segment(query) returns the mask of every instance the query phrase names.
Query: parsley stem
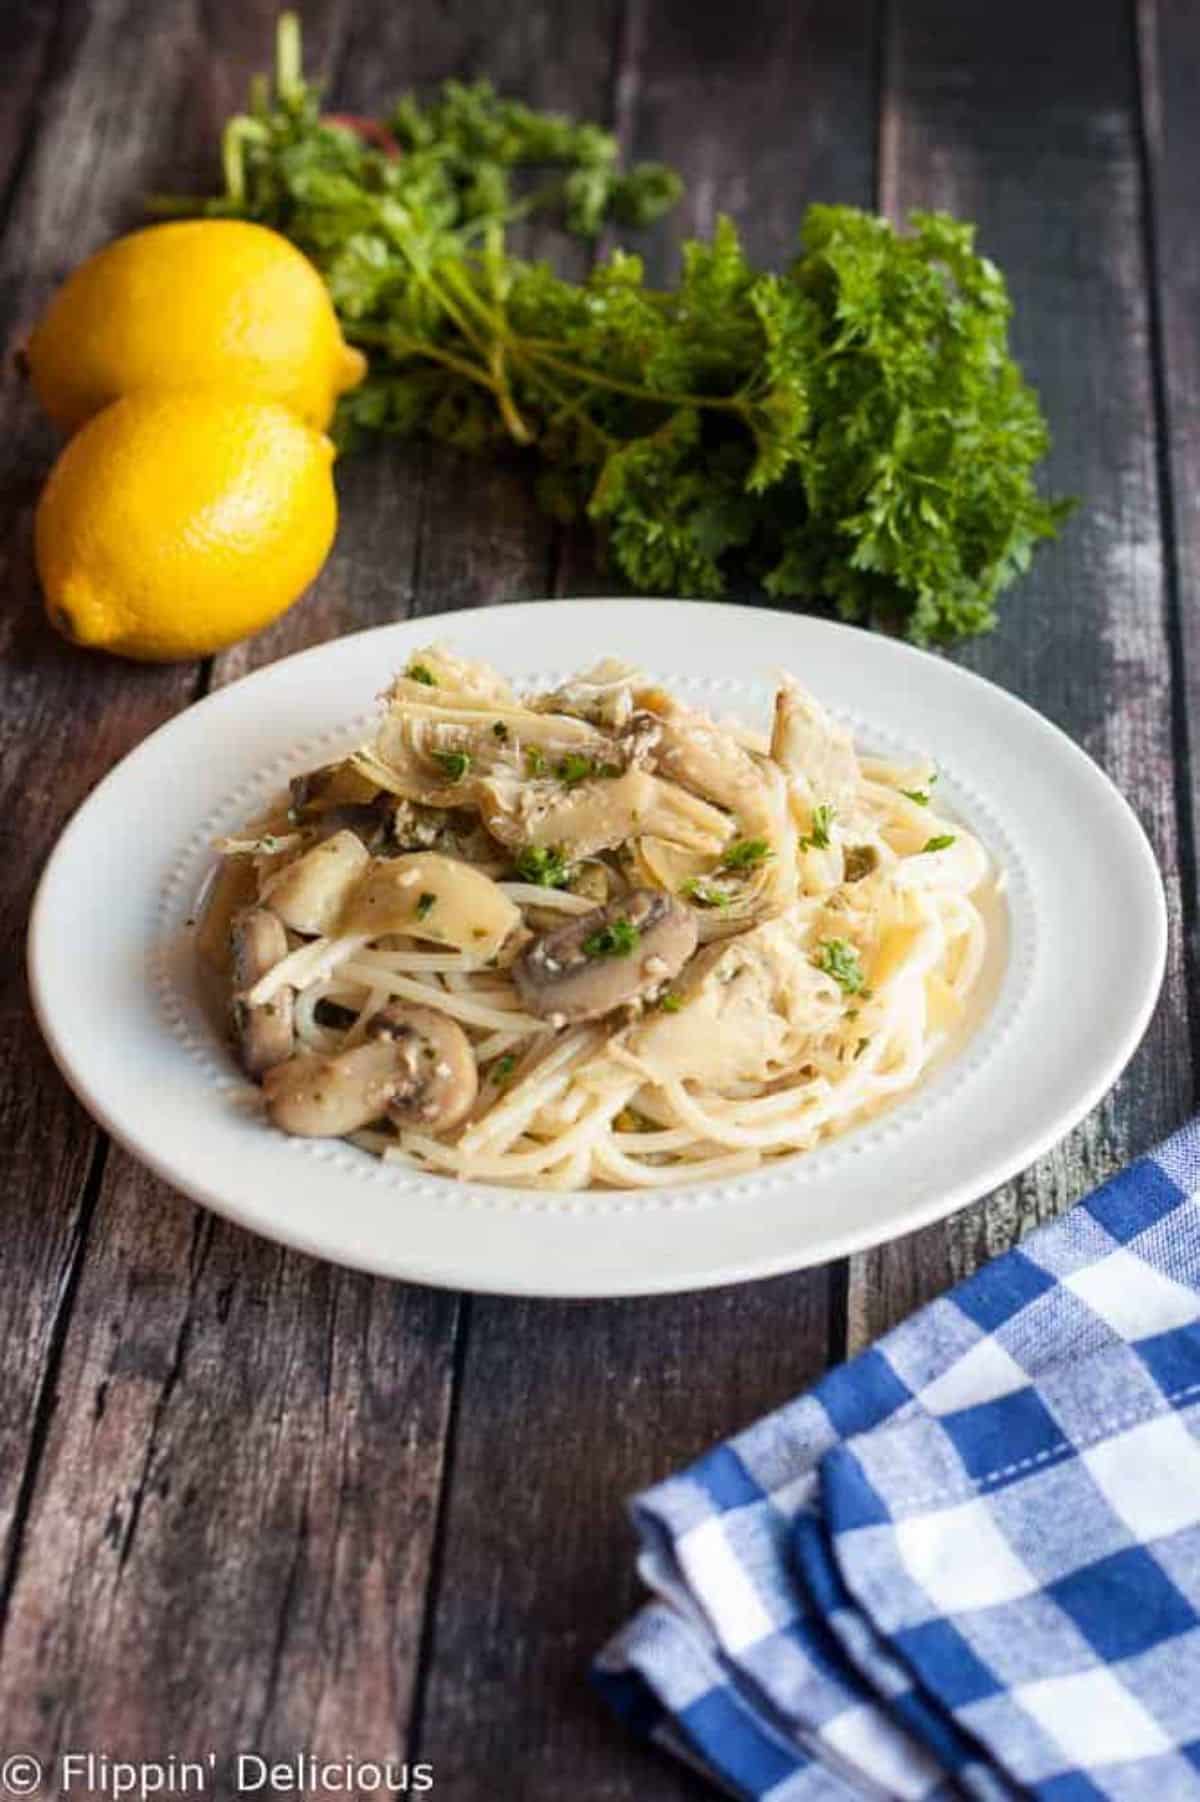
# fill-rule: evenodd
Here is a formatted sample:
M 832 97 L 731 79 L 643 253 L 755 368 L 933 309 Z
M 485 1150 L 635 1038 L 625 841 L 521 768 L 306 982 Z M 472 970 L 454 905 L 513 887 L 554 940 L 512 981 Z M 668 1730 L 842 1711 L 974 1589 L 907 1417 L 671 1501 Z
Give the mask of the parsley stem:
M 285 105 L 294 104 L 303 97 L 304 88 L 299 17 L 295 12 L 285 11 L 278 16 L 276 31 L 276 88 L 280 99 Z
M 574 364 L 541 348 L 546 341 L 531 339 L 515 339 L 513 351 L 525 361 L 550 367 L 572 381 L 625 394 L 634 398 L 674 406 L 713 408 L 744 413 L 744 406 L 737 398 L 681 393 L 669 390 L 660 390 L 604 374 L 585 365 Z
M 357 325 L 347 330 L 346 337 L 354 343 L 379 346 L 398 359 L 406 355 L 426 361 L 435 361 L 470 381 L 486 388 L 491 392 L 511 434 L 517 442 L 524 444 L 531 442 L 531 434 L 513 405 L 510 391 L 502 372 L 497 376 L 429 341 L 412 339 L 398 334 L 394 328 L 379 328 Z

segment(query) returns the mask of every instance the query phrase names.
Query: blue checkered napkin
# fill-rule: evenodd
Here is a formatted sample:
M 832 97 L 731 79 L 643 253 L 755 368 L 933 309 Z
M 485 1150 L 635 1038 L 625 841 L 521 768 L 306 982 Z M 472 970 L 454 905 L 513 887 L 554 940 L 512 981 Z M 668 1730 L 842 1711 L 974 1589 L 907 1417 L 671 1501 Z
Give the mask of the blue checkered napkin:
M 595 1681 L 635 1727 L 702 1770 L 733 1796 L 782 1802 L 841 1802 L 864 1796 L 930 1802 L 959 1797 L 1170 1802 L 1200 1795 L 1200 1124 L 1193 1123 L 1078 1206 L 942 1298 L 800 1398 L 637 1499 L 642 1576 L 656 1596 L 596 1661 Z

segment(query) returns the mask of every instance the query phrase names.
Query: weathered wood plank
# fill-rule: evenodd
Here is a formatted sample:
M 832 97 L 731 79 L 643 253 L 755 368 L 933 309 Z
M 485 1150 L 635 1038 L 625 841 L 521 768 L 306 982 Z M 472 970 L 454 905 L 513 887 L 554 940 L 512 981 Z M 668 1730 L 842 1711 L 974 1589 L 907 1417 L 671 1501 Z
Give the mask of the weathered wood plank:
M 1138 12 L 1143 134 L 1147 165 L 1150 242 L 1157 302 L 1157 344 L 1169 535 L 1174 583 L 1174 620 L 1182 704 L 1176 740 L 1176 784 L 1181 809 L 1194 835 L 1197 811 L 1188 776 L 1200 766 L 1200 467 L 1200 342 L 1195 325 L 1200 313 L 1200 248 L 1195 229 L 1195 172 L 1200 151 L 1200 117 L 1196 111 L 1200 85 L 1200 18 L 1186 0 L 1140 0 Z M 1194 995 L 1199 947 L 1197 939 L 1196 848 L 1194 838 L 1182 846 L 1187 963 Z M 1194 1056 L 1199 1025 L 1193 1007 L 1192 1038 Z
M 177 1736 L 195 1752 L 244 1745 L 362 1747 L 378 1732 L 381 1756 L 402 1744 L 441 1455 L 455 1310 L 452 1298 L 364 1281 L 250 1240 L 182 1203 L 120 1153 L 111 1155 L 99 1192 L 95 1229 L 59 1369 L 29 1332 L 29 1363 L 57 1387 L 43 1414 L 45 1459 L 34 1466 L 0 1665 L 3 1733 L 51 1758 L 64 1744 L 125 1745 L 152 1757 Z M 208 18 L 221 47 L 210 59 L 194 37 L 191 9 L 157 10 L 150 49 L 124 103 L 141 128 L 139 162 L 125 154 L 112 182 L 89 189 L 102 215 L 111 185 L 113 224 L 158 180 L 178 185 L 210 155 L 220 117 L 197 101 L 238 88 L 269 57 L 273 8 L 262 7 L 243 65 L 234 71 L 221 18 Z M 100 732 L 118 715 L 127 747 L 155 723 L 147 702 L 161 691 L 165 714 L 195 693 L 196 671 L 161 674 L 57 653 L 78 683 L 82 665 L 107 713 L 80 721 L 97 739 L 80 775 L 97 774 L 116 753 Z M 333 570 L 306 618 L 321 637 L 369 619 L 357 563 Z M 80 91 L 108 109 L 123 96 L 112 69 L 119 45 L 101 35 L 63 101 L 63 129 L 80 130 Z M 49 774 L 78 758 L 64 678 L 44 696 L 51 723 L 40 736 Z M 29 1292 L 48 1309 L 64 1286 L 61 1273 L 33 1282 Z M 312 39 L 338 41 L 339 21 L 309 12 Z M 40 1139 L 69 1152 L 72 1142 L 55 1121 L 40 1120 Z M 169 72 L 190 127 L 182 133 L 171 114 Z M 129 17 L 113 13 L 112 34 L 136 38 Z M 30 1193 L 31 1211 L 54 1201 L 44 1186 Z M 55 255 L 68 263 L 79 251 L 78 236 Z M 44 691 L 46 654 L 39 645 L 38 692 Z M 196 67 L 222 78 L 191 84 Z
M 585 1680 L 589 1659 L 640 1599 L 622 1500 L 808 1385 L 824 1366 L 828 1319 L 823 1273 L 684 1297 L 584 1305 L 477 1299 L 471 1303 L 429 1677 L 416 1748 L 455 1798 L 491 1798 L 497 1770 L 511 1771 L 514 1799 L 583 1794 L 592 1802 L 655 1802 L 696 1793 L 690 1779 L 629 1741 L 588 1692 Z
M 596 1802 L 639 1802 L 703 1794 L 692 1777 L 628 1742 L 584 1687 L 588 1659 L 637 1601 L 623 1498 L 803 1387 L 823 1368 L 831 1322 L 827 1274 L 816 1272 L 717 1293 L 584 1306 L 478 1299 L 470 1303 L 429 1672 L 414 1746 L 458 1802 L 491 1801 L 501 1770 L 514 1799 L 585 1795 Z M 718 208 L 742 211 L 756 252 L 783 260 L 807 197 L 869 200 L 873 127 L 871 7 L 812 3 L 788 8 L 767 0 L 743 8 L 735 34 L 704 10 L 673 3 L 630 10 L 617 84 L 623 134 L 636 155 L 659 155 L 681 167 L 693 193 L 683 218 L 662 233 L 650 261 L 665 274 L 681 231 L 707 226 Z M 575 587 L 579 563 L 563 562 L 559 582 Z M 604 648 L 580 644 L 581 660 Z
M 407 1707 L 427 1549 L 437 1487 L 453 1297 L 364 1280 L 249 1239 L 156 1188 L 144 1174 L 115 1161 L 103 1195 L 57 1382 L 58 1392 L 18 1570 L 0 1674 L 4 1739 L 50 1759 L 80 1744 L 152 1759 L 168 1745 L 187 1757 L 247 1748 L 281 1756 L 298 1747 L 392 1756 Z
M 4 70 L 5 105 L 0 118 L 0 231 L 26 151 L 31 147 L 36 130 L 38 98 L 51 76 L 59 7 L 51 0 L 22 0 L 0 11 L 0 69 Z
M 914 205 L 941 206 L 979 222 L 981 245 L 1008 273 L 1016 307 L 1015 346 L 1041 393 L 1057 439 L 1048 480 L 1084 503 L 1058 546 L 1042 553 L 1031 576 L 1005 600 L 999 630 L 961 654 L 961 660 L 1037 705 L 1087 748 L 1132 801 L 1154 842 L 1166 878 L 1172 922 L 1172 950 L 1163 1001 L 1138 1056 L 1110 1098 L 1063 1145 L 999 1194 L 944 1224 L 854 1261 L 850 1300 L 851 1343 L 861 1343 L 1079 1195 L 1184 1117 L 1190 1104 L 1192 1076 L 1180 936 L 1180 853 L 1173 774 L 1170 633 L 1155 458 L 1153 385 L 1135 81 L 1126 8 L 1106 0 L 1081 13 L 1018 0 L 1002 9 L 964 8 L 948 0 L 918 0 L 892 13 L 883 119 L 883 205 L 894 216 Z
M 10 1566 L 19 1530 L 28 1447 L 52 1388 L 55 1350 L 86 1226 L 85 1180 L 99 1144 L 96 1133 L 57 1077 L 30 1020 L 22 977 L 22 941 L 34 881 L 66 818 L 118 757 L 193 695 L 195 671 L 138 669 L 67 648 L 45 626 L 32 569 L 29 531 L 38 489 L 57 446 L 55 436 L 39 417 L 10 355 L 56 281 L 72 262 L 121 223 L 168 101 L 182 85 L 183 8 L 163 6 L 150 44 L 134 28 L 136 9 L 112 0 L 96 7 L 67 6 L 60 21 L 46 8 L 13 8 L 0 29 L 15 79 L 0 136 L 4 172 L 11 180 L 0 266 L 0 421 L 0 580 L 5 598 L 0 623 L 0 783 L 3 787 L 0 918 L 4 950 L 3 1023 L 9 1052 L 0 1075 L 0 1131 L 7 1149 L 5 1282 L 0 1301 L 0 1335 L 5 1373 L 0 1415 L 0 1528 Z
M 271 1757 L 309 1746 L 320 1754 L 396 1757 L 403 1751 L 423 1620 L 457 1317 L 454 1298 L 382 1283 L 286 1254 L 200 1214 L 115 1150 L 105 1172 L 28 1516 L 0 1669 L 4 1737 L 52 1755 L 65 1744 L 119 1745 L 127 1756 L 153 1756 L 167 1740 L 189 1752 L 249 1745 Z M 396 446 L 338 469 L 342 522 L 337 549 L 312 593 L 269 632 L 216 660 L 212 680 L 221 683 L 297 648 L 407 613 L 419 586 L 425 610 L 504 597 L 514 582 L 545 591 L 552 534 L 514 472 L 451 459 L 431 485 L 426 451 Z M 334 99 L 352 109 L 378 108 L 408 84 L 475 67 L 515 87 L 546 51 L 546 20 L 465 6 L 418 18 L 389 7 L 333 6 L 306 13 L 308 40 L 342 76 Z M 176 188 L 201 172 L 222 112 L 270 50 L 268 9 L 258 9 L 256 34 L 222 7 L 188 49 L 195 68 L 178 166 L 165 156 L 169 137 L 147 151 L 155 180 Z

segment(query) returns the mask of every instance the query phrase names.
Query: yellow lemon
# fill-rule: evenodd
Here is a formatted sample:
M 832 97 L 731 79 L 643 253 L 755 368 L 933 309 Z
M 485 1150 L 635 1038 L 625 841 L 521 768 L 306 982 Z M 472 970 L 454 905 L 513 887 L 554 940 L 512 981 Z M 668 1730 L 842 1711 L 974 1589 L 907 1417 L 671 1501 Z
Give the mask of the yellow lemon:
M 261 628 L 288 607 L 318 574 L 337 528 L 331 443 L 282 406 L 202 391 L 129 395 L 96 416 L 64 447 L 37 505 L 35 555 L 50 619 L 71 640 L 146 661 L 170 661 L 207 655 Z
M 30 371 L 39 400 L 56 423 L 70 432 L 121 395 L 152 389 L 212 387 L 278 401 L 321 430 L 328 424 L 338 394 L 359 384 L 367 368 L 362 354 L 344 343 L 327 290 L 313 265 L 280 234 L 247 221 L 201 219 L 153 226 L 116 240 L 75 269 L 51 302 L 27 345 Z

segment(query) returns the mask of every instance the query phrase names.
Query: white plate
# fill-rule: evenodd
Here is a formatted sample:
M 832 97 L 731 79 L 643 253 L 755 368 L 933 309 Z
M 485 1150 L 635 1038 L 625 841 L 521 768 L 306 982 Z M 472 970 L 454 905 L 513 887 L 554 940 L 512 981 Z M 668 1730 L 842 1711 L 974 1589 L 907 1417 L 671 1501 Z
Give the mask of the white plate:
M 97 788 L 66 829 L 42 877 L 29 934 L 30 981 L 41 1026 L 65 1078 L 104 1128 L 171 1184 L 240 1224 L 305 1251 L 389 1276 L 492 1292 L 586 1297 L 670 1291 L 759 1277 L 840 1256 L 935 1220 L 1021 1170 L 1077 1122 L 1117 1078 L 1144 1030 L 1162 979 L 1167 924 L 1159 874 L 1143 831 L 1125 801 L 1082 751 L 1019 700 L 956 666 L 884 638 L 800 616 L 705 603 L 606 600 L 534 603 L 420 619 L 345 638 L 282 661 L 213 695 L 154 733 Z M 238 1102 L 246 1086 L 200 1005 L 186 924 L 212 860 L 211 838 L 241 821 L 297 771 L 328 759 L 370 725 L 374 697 L 417 646 L 438 638 L 521 679 L 545 680 L 611 652 L 636 661 L 702 707 L 763 721 L 774 671 L 791 669 L 873 748 L 937 761 L 940 806 L 971 825 L 1005 873 L 1004 894 L 993 901 L 993 951 L 973 1031 L 906 1101 L 826 1147 L 739 1178 L 659 1192 L 558 1195 L 462 1184 L 384 1164 L 344 1144 L 279 1136 Z

